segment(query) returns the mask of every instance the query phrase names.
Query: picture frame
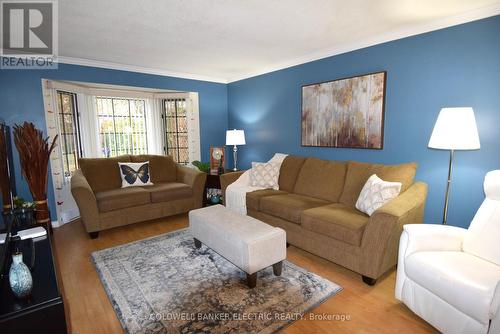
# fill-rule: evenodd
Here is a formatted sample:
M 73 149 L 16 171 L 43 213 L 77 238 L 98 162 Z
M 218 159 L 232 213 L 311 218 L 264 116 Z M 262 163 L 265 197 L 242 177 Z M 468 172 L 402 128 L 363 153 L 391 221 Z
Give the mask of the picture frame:
M 380 71 L 371 73 L 342 78 L 328 81 L 304 85 L 301 88 L 301 146 L 306 147 L 360 148 L 365 149 L 383 149 L 384 143 L 385 109 L 387 71 Z
M 210 149 L 210 173 L 213 174 L 220 174 L 224 173 L 225 169 L 225 146 L 211 146 Z

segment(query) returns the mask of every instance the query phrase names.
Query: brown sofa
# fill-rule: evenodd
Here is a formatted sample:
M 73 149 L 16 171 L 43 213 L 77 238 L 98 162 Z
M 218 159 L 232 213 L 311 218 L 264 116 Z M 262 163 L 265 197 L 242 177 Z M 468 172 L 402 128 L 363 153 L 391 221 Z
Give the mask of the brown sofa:
M 91 238 L 97 238 L 99 231 L 115 227 L 172 215 L 183 213 L 202 206 L 203 192 L 206 178 L 206 174 L 190 168 L 176 164 L 170 156 L 146 155 L 124 155 L 113 158 L 79 159 L 80 169 L 75 172 L 71 179 L 71 191 L 80 211 L 81 219 Z M 121 180 L 118 162 L 143 162 L 149 160 L 152 186 L 121 188 Z
M 372 285 L 383 274 L 396 265 L 399 239 L 404 224 L 422 223 L 427 193 L 427 184 L 420 182 L 413 182 L 417 166 L 413 163 L 392 166 L 355 162 L 329 161 L 288 155 L 281 166 L 279 180 L 279 190 L 268 189 L 255 191 L 246 195 L 247 214 L 271 225 L 283 228 L 287 233 L 287 242 L 302 249 L 341 265 L 363 275 L 363 282 Z M 372 174 L 376 174 L 384 180 L 402 182 L 402 190 L 399 196 L 384 205 L 369 217 L 355 208 L 355 204 L 362 188 L 367 180 Z M 242 172 L 221 175 L 221 185 L 224 194 L 228 185 L 236 180 Z

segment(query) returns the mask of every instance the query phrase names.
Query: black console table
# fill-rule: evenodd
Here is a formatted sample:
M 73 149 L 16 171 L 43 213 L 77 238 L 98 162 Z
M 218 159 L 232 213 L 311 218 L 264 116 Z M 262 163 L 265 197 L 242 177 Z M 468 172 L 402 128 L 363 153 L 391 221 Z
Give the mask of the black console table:
M 6 261 L 0 288 L 0 333 L 67 333 L 63 300 L 59 290 L 55 269 L 50 239 L 50 234 L 43 237 L 34 239 L 34 246 L 35 252 L 34 265 L 31 272 L 33 279 L 33 288 L 31 296 L 25 299 L 19 299 L 15 297 L 9 286 L 8 273 L 11 261 L 12 249 L 3 249 L 2 253 L 6 256 Z M 23 252 L 23 262 L 29 266 L 32 262 L 32 245 L 30 240 L 11 242 L 9 248 L 16 247 Z

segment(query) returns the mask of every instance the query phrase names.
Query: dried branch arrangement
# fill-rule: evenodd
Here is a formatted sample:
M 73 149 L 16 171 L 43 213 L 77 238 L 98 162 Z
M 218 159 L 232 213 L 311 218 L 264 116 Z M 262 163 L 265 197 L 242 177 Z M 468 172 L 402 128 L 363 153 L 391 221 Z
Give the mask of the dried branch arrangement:
M 2 198 L 3 206 L 3 212 L 11 210 L 11 196 L 10 181 L 8 169 L 7 144 L 5 131 L 7 131 L 5 124 L 0 124 L 0 186 Z
M 50 216 L 47 201 L 48 165 L 51 153 L 56 145 L 57 134 L 49 146 L 48 137 L 44 139 L 42 131 L 37 129 L 33 123 L 24 122 L 24 125 L 15 125 L 13 129 L 14 133 L 14 141 L 19 153 L 20 162 L 23 175 L 27 182 L 35 204 L 35 215 L 37 223 L 46 224 L 50 221 Z

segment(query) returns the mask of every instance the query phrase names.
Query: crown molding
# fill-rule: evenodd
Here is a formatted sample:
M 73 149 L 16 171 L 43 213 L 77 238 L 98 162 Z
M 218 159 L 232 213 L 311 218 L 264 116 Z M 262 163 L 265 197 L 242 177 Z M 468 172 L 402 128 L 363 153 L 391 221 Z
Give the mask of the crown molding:
M 500 14 L 500 3 L 471 11 L 421 24 L 396 30 L 371 38 L 362 41 L 340 45 L 333 48 L 324 49 L 304 56 L 262 68 L 259 70 L 230 78 L 226 81 L 230 83 L 284 69 L 314 61 L 380 44 L 433 31 L 458 25 L 494 16 Z
M 158 69 L 139 66 L 123 64 L 118 63 L 94 60 L 81 58 L 58 56 L 56 61 L 60 63 L 92 67 L 102 68 L 150 74 L 173 77 L 185 79 L 197 80 L 211 82 L 227 84 L 228 80 L 227 79 L 182 72 L 171 71 L 163 69 Z

